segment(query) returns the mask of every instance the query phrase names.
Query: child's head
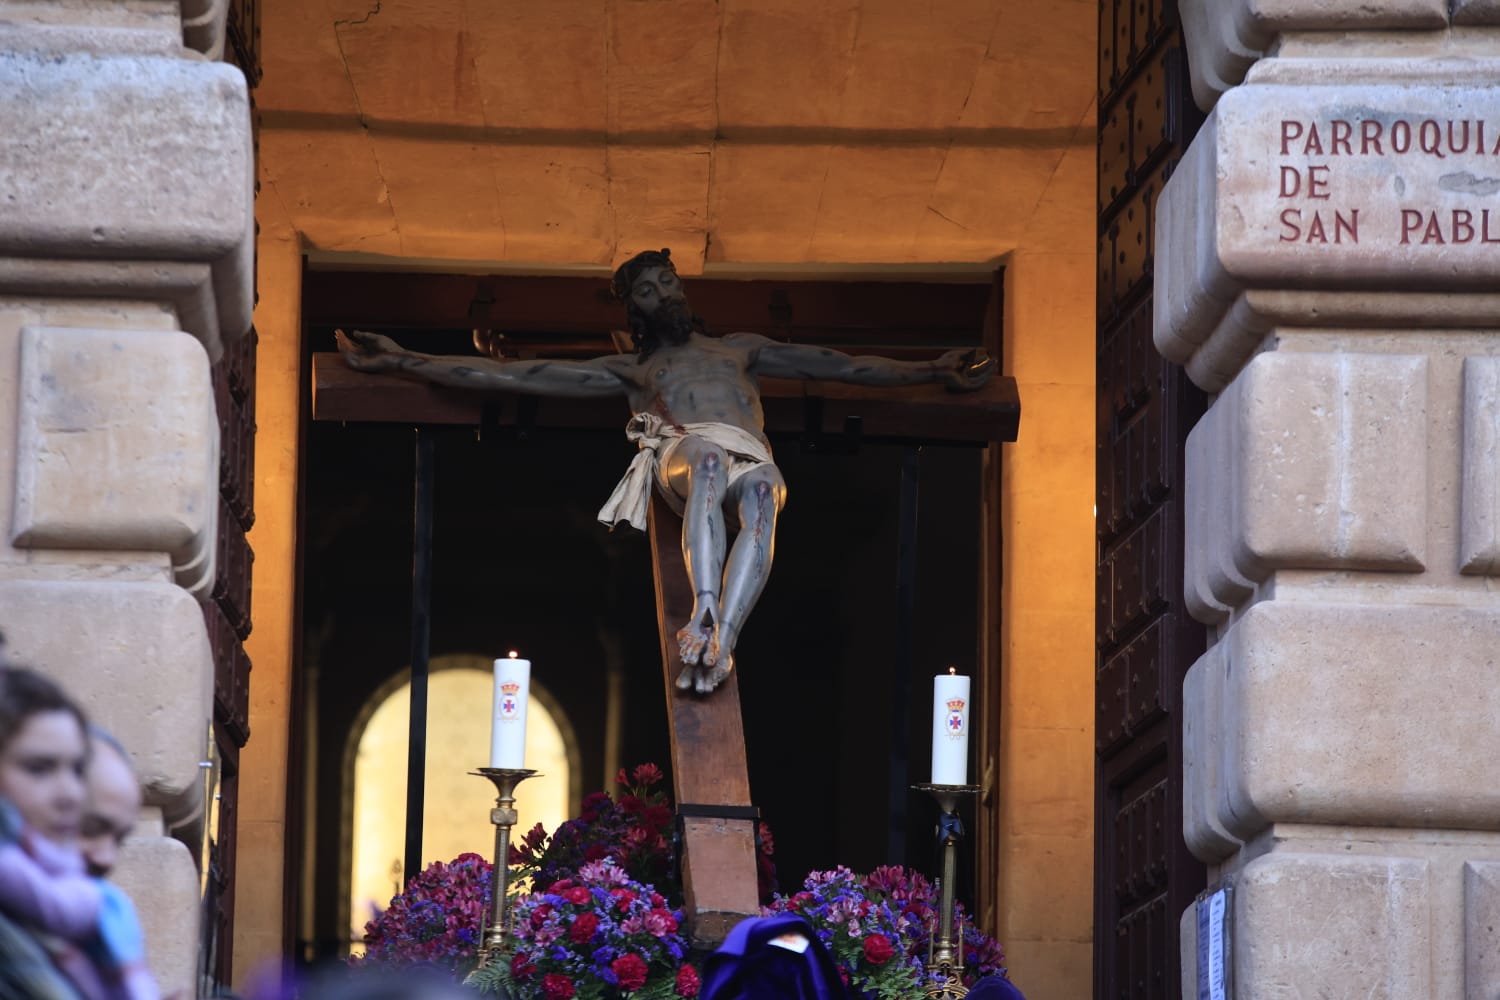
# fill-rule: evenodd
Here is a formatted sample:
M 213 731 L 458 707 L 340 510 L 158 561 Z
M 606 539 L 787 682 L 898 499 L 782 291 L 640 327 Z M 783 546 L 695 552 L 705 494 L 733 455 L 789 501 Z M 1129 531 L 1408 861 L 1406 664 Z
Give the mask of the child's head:
M 0 794 L 13 805 L 29 828 L 57 843 L 71 843 L 77 840 L 85 799 L 84 771 L 88 750 L 84 713 L 55 682 L 36 672 L 16 667 L 0 667 Z

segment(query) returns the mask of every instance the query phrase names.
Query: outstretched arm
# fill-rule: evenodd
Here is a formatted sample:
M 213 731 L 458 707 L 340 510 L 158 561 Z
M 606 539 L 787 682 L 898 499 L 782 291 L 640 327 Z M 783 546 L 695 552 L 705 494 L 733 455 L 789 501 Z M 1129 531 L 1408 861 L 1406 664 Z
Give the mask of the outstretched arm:
M 336 336 L 340 351 L 351 368 L 368 372 L 390 372 L 454 387 L 487 390 L 499 390 L 551 396 L 584 397 L 620 394 L 627 390 L 624 374 L 634 362 L 629 356 L 617 355 L 583 361 L 567 360 L 533 360 L 501 361 L 480 357 L 436 356 L 405 350 L 388 338 L 368 332 L 338 330 Z
M 770 377 L 833 381 L 876 386 L 896 386 L 939 382 L 954 391 L 969 391 L 982 387 L 993 373 L 993 360 L 982 350 L 952 350 L 931 361 L 904 361 L 872 356 L 852 356 L 830 348 L 779 343 L 755 334 L 736 334 L 724 338 L 751 346 L 753 353 L 750 368 L 755 374 Z

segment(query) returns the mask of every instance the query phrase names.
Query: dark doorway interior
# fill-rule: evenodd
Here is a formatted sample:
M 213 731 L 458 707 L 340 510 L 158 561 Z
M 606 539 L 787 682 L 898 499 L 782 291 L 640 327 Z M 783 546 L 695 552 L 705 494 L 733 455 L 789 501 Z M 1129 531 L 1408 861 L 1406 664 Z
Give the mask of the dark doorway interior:
M 905 857 L 888 857 L 892 736 L 904 726 L 912 781 L 927 778 L 930 676 L 950 664 L 975 668 L 978 631 L 980 449 L 953 445 L 922 447 L 910 694 L 897 702 L 897 569 L 901 469 L 907 446 L 866 441 L 848 455 L 827 441 L 811 451 L 796 434 L 772 439 L 790 489 L 771 580 L 741 641 L 738 659 L 753 798 L 775 832 L 776 860 L 782 886 L 796 886 L 809 870 L 846 864 L 859 871 L 896 860 L 930 870 L 931 805 L 912 793 L 893 805 L 906 828 Z M 648 543 L 642 535 L 608 532 L 592 518 L 632 455 L 619 427 L 568 430 L 539 426 L 528 429 L 456 427 L 437 429 L 431 652 L 497 655 L 509 645 L 525 649 L 566 712 L 581 745 L 585 791 L 604 786 L 604 642 L 618 642 L 630 677 L 621 762 L 670 762 Z M 398 423 L 309 423 L 304 484 L 302 676 L 315 690 L 316 719 L 302 719 L 316 771 L 316 805 L 311 815 L 312 922 L 302 943 L 305 958 L 335 955 L 346 945 L 339 912 L 344 784 L 343 750 L 356 714 L 379 686 L 408 665 L 414 430 Z M 467 330 L 406 329 L 354 314 L 346 322 L 370 325 L 424 351 L 459 353 L 469 351 Z M 891 346 L 928 351 L 980 343 L 990 284 L 931 286 L 951 303 L 957 290 L 973 304 L 971 340 L 946 332 L 930 343 Z M 317 272 L 308 274 L 308 352 L 332 350 L 331 323 L 318 322 Z M 475 759 L 452 762 L 469 770 L 486 751 L 476 746 Z M 489 803 L 476 780 L 474 809 Z M 350 274 L 329 277 L 351 288 Z

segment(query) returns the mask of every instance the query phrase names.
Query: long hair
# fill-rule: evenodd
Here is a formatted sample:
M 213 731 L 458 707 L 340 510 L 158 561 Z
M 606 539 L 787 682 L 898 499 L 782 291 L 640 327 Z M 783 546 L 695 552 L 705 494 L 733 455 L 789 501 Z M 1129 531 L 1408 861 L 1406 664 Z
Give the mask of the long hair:
M 81 729 L 86 732 L 88 727 L 84 712 L 55 681 L 35 671 L 15 666 L 2 666 L 0 670 L 0 748 L 4 747 L 20 730 L 31 716 L 39 713 L 60 711 L 69 713 L 77 720 Z

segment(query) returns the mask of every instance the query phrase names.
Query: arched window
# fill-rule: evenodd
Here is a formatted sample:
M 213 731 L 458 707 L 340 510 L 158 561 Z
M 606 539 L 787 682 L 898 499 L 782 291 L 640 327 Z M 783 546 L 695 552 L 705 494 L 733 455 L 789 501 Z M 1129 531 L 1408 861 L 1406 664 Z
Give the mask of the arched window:
M 494 830 L 488 812 L 494 804 L 494 785 L 468 772 L 488 764 L 493 674 L 489 660 L 475 656 L 433 657 L 429 682 L 423 845 L 424 864 L 472 851 L 493 860 Z M 367 921 L 402 889 L 410 680 L 406 672 L 376 693 L 352 730 L 345 770 L 352 792 L 347 806 L 348 924 L 356 953 Z M 533 677 L 527 724 L 526 764 L 542 774 L 518 787 L 519 836 L 539 821 L 550 832 L 576 810 L 577 752 L 571 728 L 553 700 Z

